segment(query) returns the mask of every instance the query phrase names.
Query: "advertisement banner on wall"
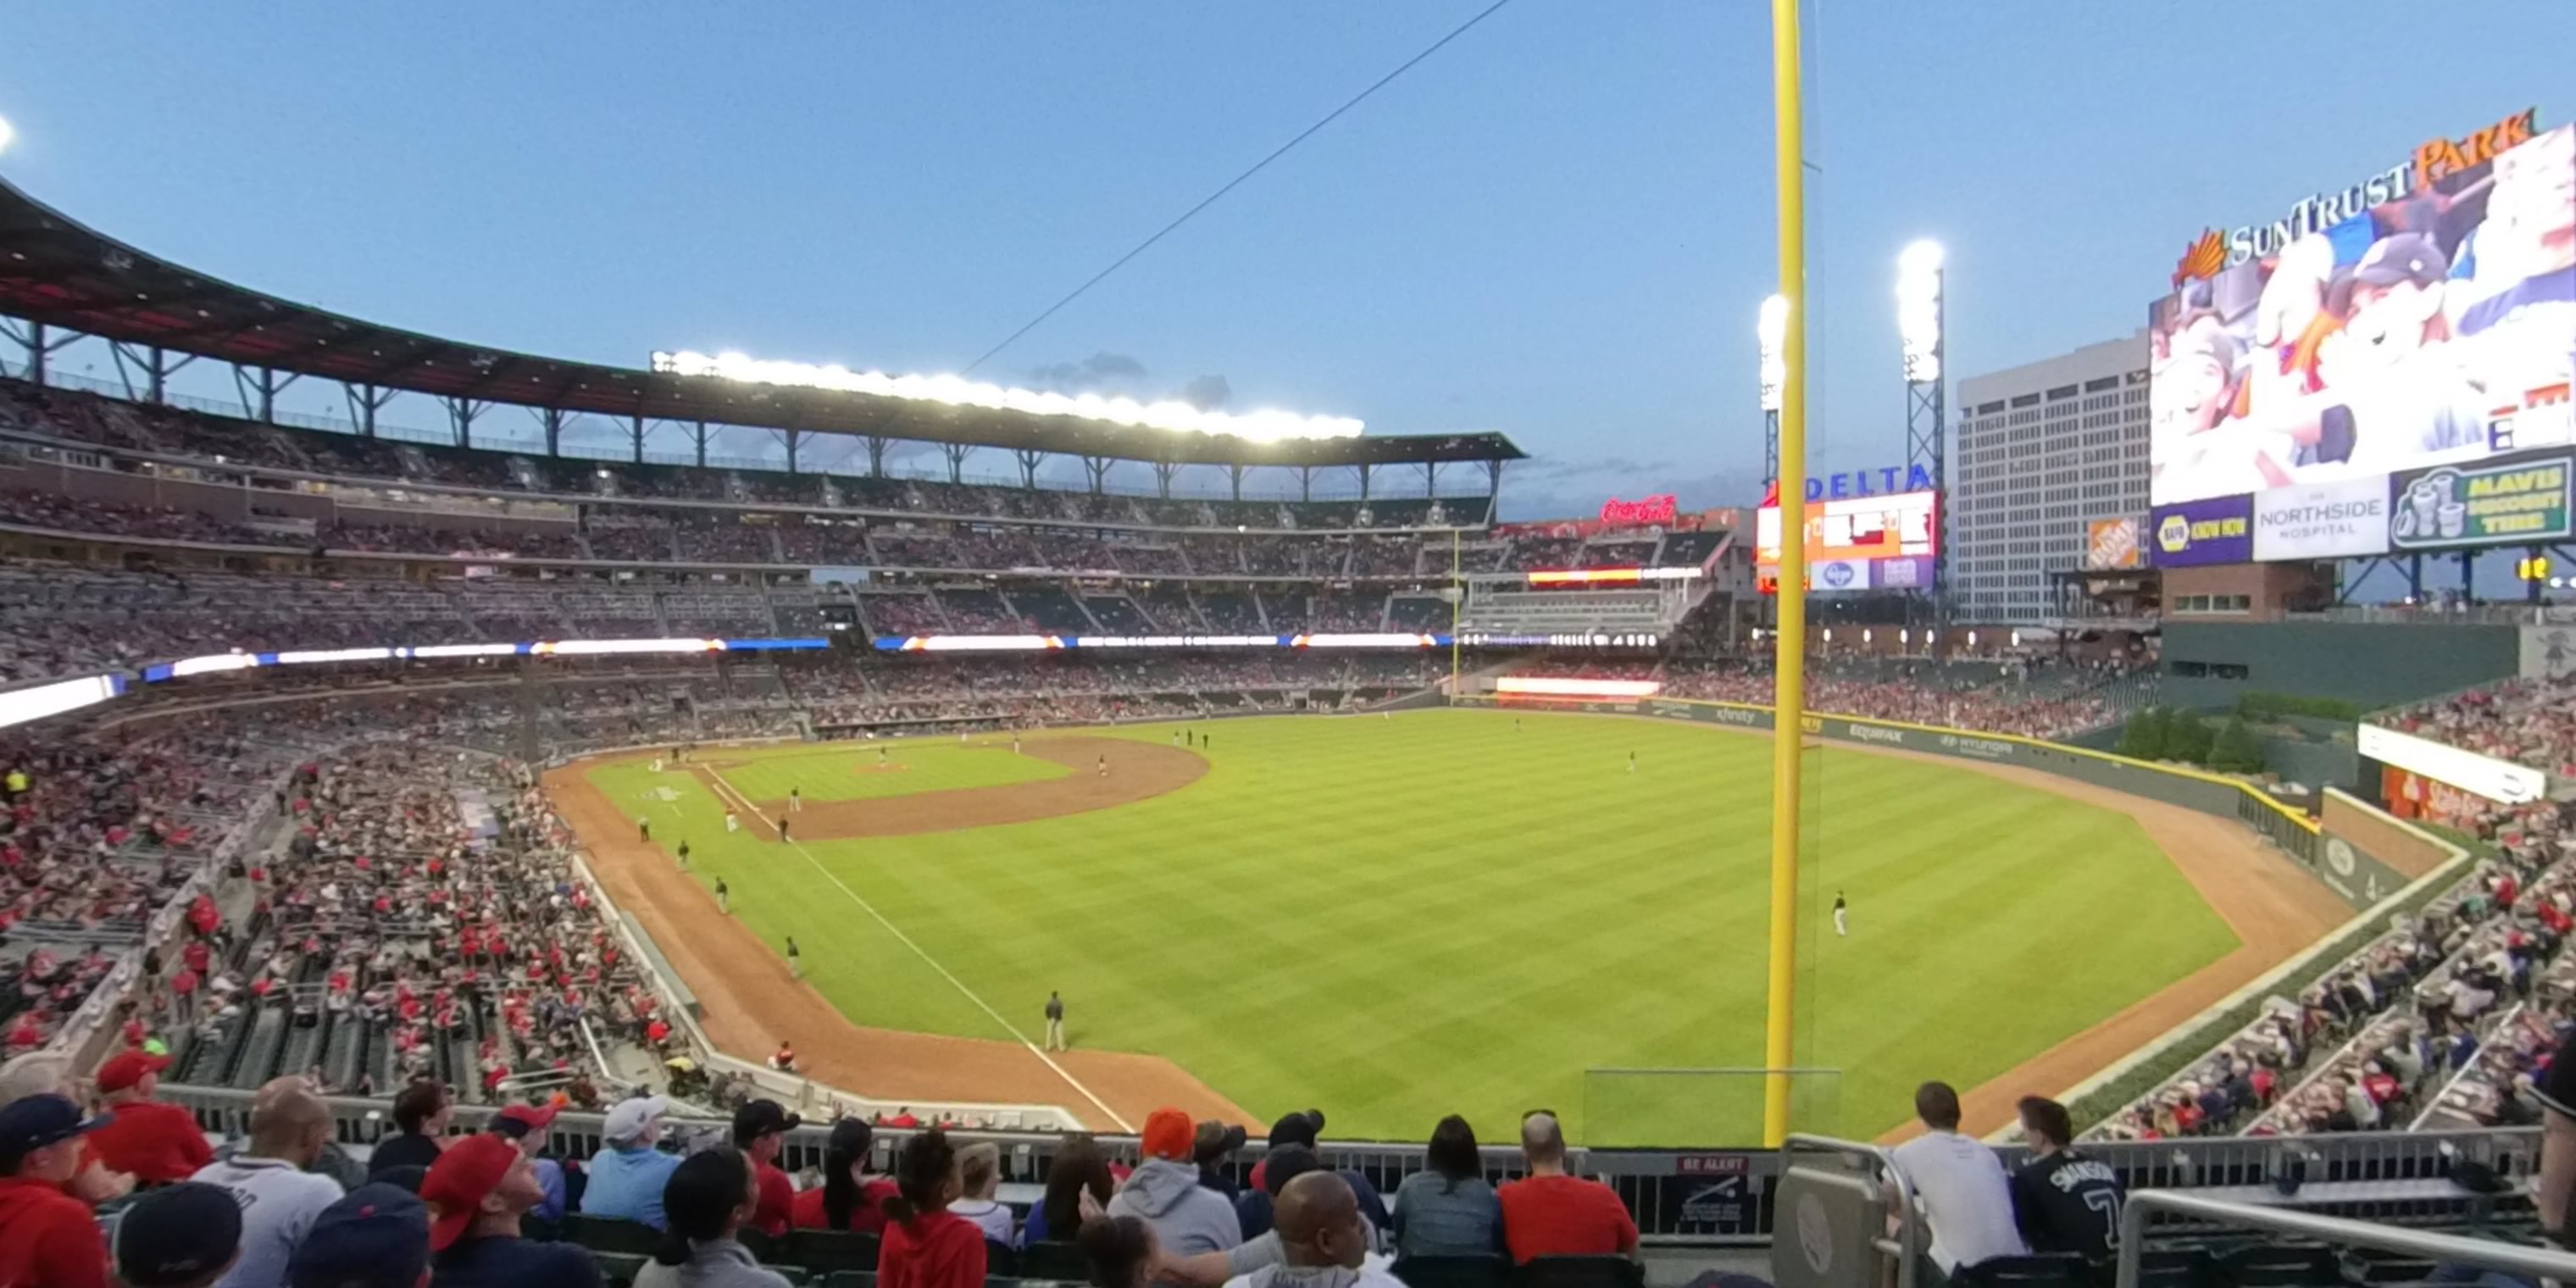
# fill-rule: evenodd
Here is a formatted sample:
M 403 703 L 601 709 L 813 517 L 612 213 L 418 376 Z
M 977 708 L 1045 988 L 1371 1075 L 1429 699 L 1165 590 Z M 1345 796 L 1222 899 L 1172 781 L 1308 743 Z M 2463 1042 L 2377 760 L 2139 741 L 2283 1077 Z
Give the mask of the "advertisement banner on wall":
M 2144 562 L 2144 551 L 2137 520 L 2133 517 L 2112 518 L 2088 521 L 2085 568 L 2099 570 L 2120 570 L 2141 568 Z
M 2378 556 L 2387 552 L 2389 540 L 2389 479 L 2383 474 L 2329 483 L 2271 489 L 2254 495 L 2254 559 L 2268 561 Z
M 2392 488 L 2389 524 L 2390 545 L 2399 551 L 2529 543 L 2563 539 L 2576 532 L 2576 521 L 2571 521 L 2571 479 L 2576 479 L 2576 458 L 2563 450 L 2524 454 L 2475 464 L 2443 466 L 2396 475 Z
M 1811 588 L 1813 593 L 1825 595 L 1859 593 L 1870 589 L 1869 563 L 1861 560 L 1845 559 L 1832 559 L 1811 563 Z
M 2520 651 L 2518 673 L 2525 679 L 2561 679 L 2576 674 L 2576 626 L 2554 623 L 2520 627 Z
M 2154 545 L 2153 563 L 2159 567 L 2199 566 L 2250 562 L 2253 557 L 2251 494 L 2202 499 L 2154 508 L 2150 524 Z
M 2358 752 L 2363 756 L 2505 804 L 2523 804 L 2541 799 L 2546 794 L 2546 776 L 2537 770 L 2375 725 L 2359 725 L 2357 735 Z

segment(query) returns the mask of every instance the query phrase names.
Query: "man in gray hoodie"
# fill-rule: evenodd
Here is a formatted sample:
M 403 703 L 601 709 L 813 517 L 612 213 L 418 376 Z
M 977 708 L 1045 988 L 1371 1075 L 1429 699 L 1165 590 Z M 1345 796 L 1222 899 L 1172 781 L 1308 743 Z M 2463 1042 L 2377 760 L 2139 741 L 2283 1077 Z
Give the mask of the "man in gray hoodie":
M 1242 1242 L 1240 1225 L 1231 1204 L 1220 1193 L 1201 1187 L 1194 1155 L 1195 1125 L 1186 1113 L 1169 1107 L 1155 1110 L 1146 1121 L 1141 1141 L 1144 1160 L 1112 1197 L 1104 1209 L 1109 1216 L 1136 1216 L 1150 1225 L 1165 1256 L 1177 1257 L 1230 1250 Z

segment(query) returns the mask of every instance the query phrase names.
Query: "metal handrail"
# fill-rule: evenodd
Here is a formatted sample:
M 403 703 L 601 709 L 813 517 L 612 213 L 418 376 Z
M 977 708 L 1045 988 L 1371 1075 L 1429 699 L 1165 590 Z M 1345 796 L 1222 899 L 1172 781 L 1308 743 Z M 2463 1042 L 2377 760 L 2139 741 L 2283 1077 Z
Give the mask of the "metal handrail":
M 2448 1262 L 2457 1262 L 2541 1279 L 2576 1280 L 2576 1254 L 2292 1211 L 2232 1203 L 2172 1191 L 2142 1191 L 2129 1194 L 2121 1214 L 2116 1288 L 2135 1288 L 2139 1282 L 2150 1217 L 2159 1212 L 2265 1232 Z
M 1890 1184 L 1896 1198 L 1896 1233 L 1872 1238 L 1872 1247 L 1895 1260 L 1894 1288 L 1916 1288 L 1917 1270 L 1922 1258 L 1924 1225 L 1909 1178 L 1895 1164 L 1891 1152 L 1874 1144 L 1826 1136 L 1791 1133 L 1782 1143 L 1783 1174 L 1794 1164 L 1793 1155 L 1800 1149 L 1839 1154 L 1875 1164 L 1880 1184 Z M 1885 1276 L 1873 1275 L 1869 1282 L 1885 1283 Z

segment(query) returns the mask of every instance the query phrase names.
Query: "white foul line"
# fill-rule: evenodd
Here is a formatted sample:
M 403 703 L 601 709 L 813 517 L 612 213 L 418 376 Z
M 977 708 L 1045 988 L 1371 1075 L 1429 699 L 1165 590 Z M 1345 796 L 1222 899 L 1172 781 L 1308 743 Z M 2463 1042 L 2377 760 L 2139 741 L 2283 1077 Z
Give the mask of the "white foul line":
M 876 922 L 984 1012 L 1069 1085 L 1114 1122 L 1122 1132 L 1135 1132 L 1135 1128 L 1060 1064 L 884 916 L 844 881 L 824 867 L 802 844 L 791 839 L 785 842 Z M 756 808 L 714 770 L 709 775 L 723 791 L 741 801 L 754 818 L 760 817 Z

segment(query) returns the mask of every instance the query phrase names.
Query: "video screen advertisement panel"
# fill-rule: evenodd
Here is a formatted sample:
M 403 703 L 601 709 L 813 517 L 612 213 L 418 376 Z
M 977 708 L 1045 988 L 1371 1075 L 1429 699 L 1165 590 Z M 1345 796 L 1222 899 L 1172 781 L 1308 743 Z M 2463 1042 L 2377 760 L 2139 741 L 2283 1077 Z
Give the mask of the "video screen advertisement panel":
M 1806 502 L 1808 586 L 1812 594 L 1842 594 L 1931 588 L 1938 539 L 1938 492 L 1918 491 Z M 1756 580 L 1761 593 L 1776 593 L 1780 571 L 1781 512 L 1775 498 L 1756 512 Z
M 2576 445 L 2576 138 L 2576 126 L 2541 130 L 2527 111 L 2461 138 L 2427 140 L 2406 163 L 2343 191 L 2301 201 L 2289 219 L 2223 236 L 2214 228 L 2186 253 L 2169 295 L 2150 306 L 2150 547 L 2159 565 L 2219 562 L 2231 516 L 2244 512 L 2251 558 L 2317 558 L 2382 553 L 2395 530 L 2408 533 L 2397 548 L 2421 548 L 2420 525 L 2454 548 L 2543 538 L 2535 521 L 2483 526 L 2467 521 L 2480 470 Z M 2447 467 L 2467 473 L 2417 486 L 2425 473 Z M 2445 484 L 2457 486 L 2456 511 L 2432 495 Z M 2395 506 L 2401 491 L 2425 498 L 2417 505 Z M 2374 524 L 2371 495 L 2389 512 Z

